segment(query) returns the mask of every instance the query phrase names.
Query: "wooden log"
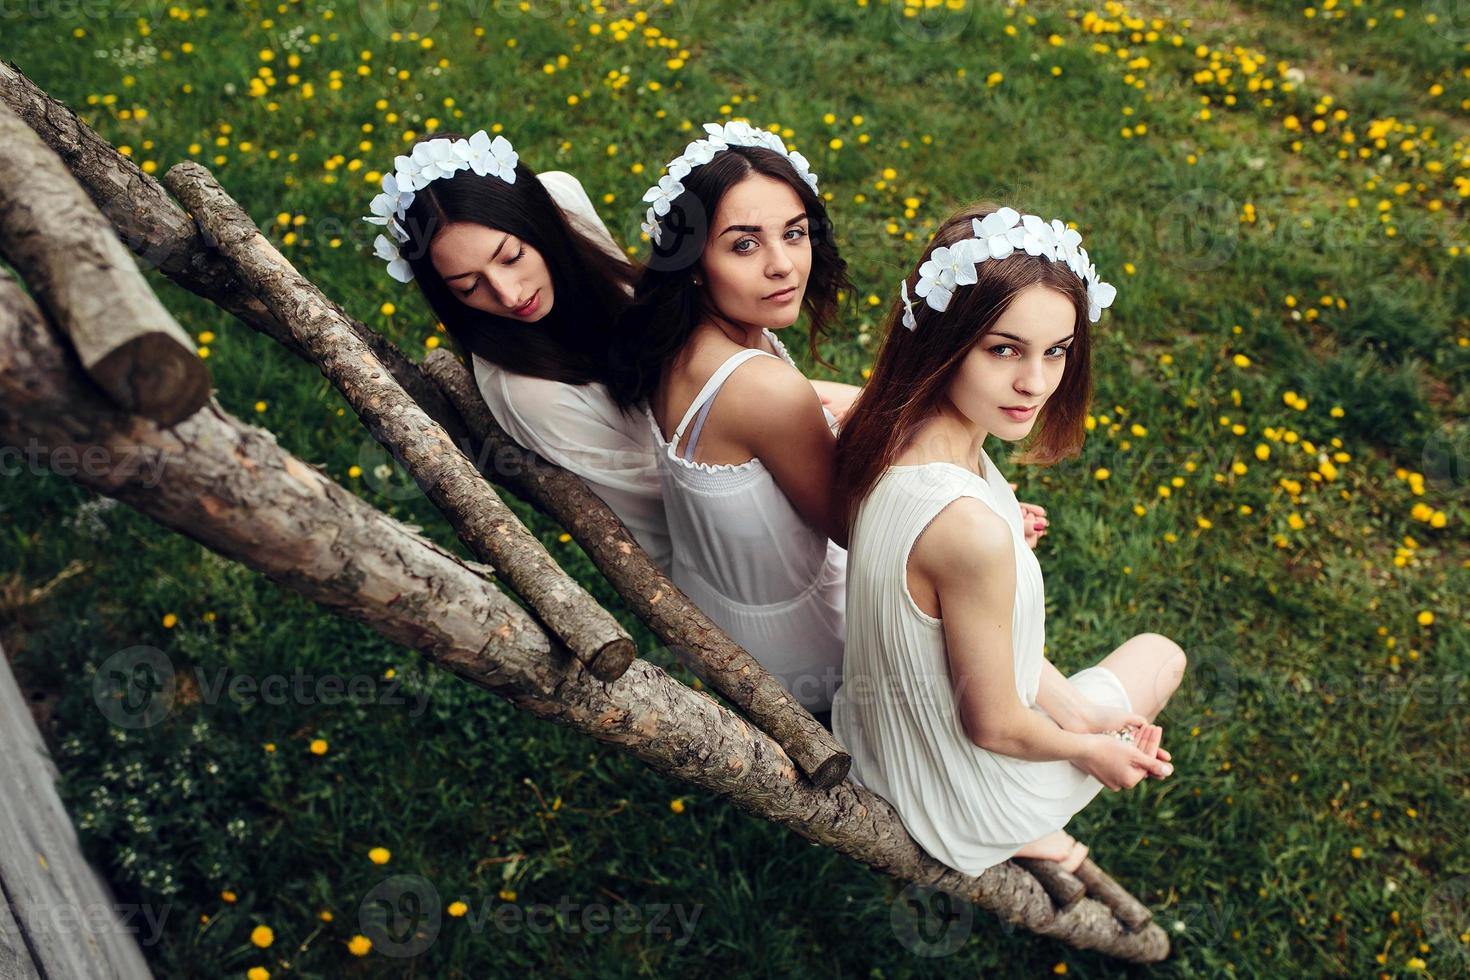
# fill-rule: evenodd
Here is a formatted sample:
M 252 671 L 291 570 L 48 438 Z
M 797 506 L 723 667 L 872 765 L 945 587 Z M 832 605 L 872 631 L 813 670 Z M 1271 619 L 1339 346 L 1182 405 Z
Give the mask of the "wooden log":
M 252 221 L 203 166 L 188 161 L 172 167 L 164 182 L 194 215 L 197 223 L 250 289 L 291 333 L 348 401 L 376 439 L 402 461 L 420 487 L 480 559 L 492 565 L 549 628 L 602 681 L 619 678 L 636 655 L 636 646 L 619 622 L 563 570 L 506 505 L 446 432 L 418 406 L 312 285 L 262 236 Z
M 0 808 L 0 977 L 35 980 L 54 978 L 113 978 L 117 980 L 152 980 L 139 942 L 157 942 L 167 924 L 170 905 L 142 906 L 117 902 L 105 881 L 84 858 L 76 833 L 56 789 L 57 772 L 3 653 L 0 649 L 0 785 L 4 792 L 4 806 Z
M 192 219 L 178 206 L 159 183 L 78 119 L 74 112 L 36 86 L 14 64 L 0 60 L 0 97 L 61 159 L 143 268 L 156 268 L 181 287 L 208 300 L 315 366 L 290 331 L 248 290 L 229 265 L 205 244 Z M 363 343 L 367 344 L 408 394 L 462 446 L 467 437 L 460 422 L 436 386 L 424 376 L 419 367 L 392 342 L 328 301 Z
M 669 647 L 675 655 L 776 740 L 816 787 L 823 790 L 846 779 L 852 758 L 829 732 L 789 693 L 781 683 L 723 631 L 657 568 L 623 525 L 579 478 L 559 468 L 523 470 L 524 449 L 507 456 L 485 451 L 470 454 L 483 463 L 489 477 L 501 483 L 500 471 L 513 471 L 521 484 L 549 507 L 552 516 L 570 532 L 631 608 Z M 438 384 L 466 424 L 475 443 L 487 447 L 509 442 L 478 392 L 469 370 L 452 352 L 442 349 L 431 352 L 424 361 L 425 372 Z
M 168 425 L 193 415 L 209 398 L 210 380 L 203 360 L 196 354 L 195 345 L 150 289 L 131 254 L 75 182 L 58 156 L 8 107 L 0 103 L 0 252 L 19 271 L 54 323 L 64 331 L 85 372 L 121 407 Z
M 83 187 L 142 261 L 152 263 L 177 284 L 213 302 L 315 367 L 313 357 L 208 244 L 191 220 L 160 185 L 7 62 L 0 61 L 0 95 L 63 158 Z M 324 298 L 351 331 L 368 346 L 408 394 L 472 460 L 517 459 L 523 464 L 486 474 L 543 513 L 562 523 L 626 597 L 634 594 L 638 562 L 632 560 L 627 577 L 613 572 L 596 557 L 641 551 L 629 537 L 609 539 L 610 530 L 621 525 L 611 510 L 576 477 L 515 444 L 486 411 L 481 417 L 489 423 L 473 436 L 438 384 L 387 339 Z M 826 730 L 793 698 L 783 707 L 784 688 L 747 654 L 743 660 L 732 652 L 739 649 L 717 627 L 699 637 L 697 621 L 691 620 L 696 635 L 672 642 L 660 636 L 717 690 L 772 730 L 807 776 L 821 787 L 844 778 L 851 760 Z M 661 602 L 658 589 L 640 590 L 653 605 Z
M 1086 857 L 1077 870 L 1076 877 L 1086 886 L 1087 894 L 1108 906 L 1127 930 L 1136 931 L 1148 925 L 1152 919 L 1151 911 L 1090 859 Z
M 1073 874 L 1067 871 L 1057 862 L 1051 860 L 1035 858 L 1013 858 L 1016 863 L 1035 877 L 1055 903 L 1058 911 L 1065 913 L 1086 895 L 1086 886 Z
M 175 428 L 166 429 L 108 404 L 67 360 L 67 353 L 33 301 L 0 269 L 0 444 L 36 446 L 48 465 L 61 454 L 90 461 L 68 475 L 348 618 L 358 621 L 538 717 L 559 723 L 628 752 L 653 768 L 724 797 L 737 806 L 892 876 L 942 890 L 991 910 L 1009 921 L 1073 945 L 1140 962 L 1156 962 L 1168 954 L 1168 938 L 1156 923 L 1130 934 L 1103 903 L 1086 898 L 1061 915 L 1033 876 L 1007 861 L 975 878 L 947 868 L 920 850 L 886 800 L 849 781 L 821 792 L 804 779 L 775 741 L 718 702 L 639 659 L 614 683 L 600 682 L 530 617 L 467 563 L 405 527 L 279 448 L 269 432 L 236 421 L 214 402 Z

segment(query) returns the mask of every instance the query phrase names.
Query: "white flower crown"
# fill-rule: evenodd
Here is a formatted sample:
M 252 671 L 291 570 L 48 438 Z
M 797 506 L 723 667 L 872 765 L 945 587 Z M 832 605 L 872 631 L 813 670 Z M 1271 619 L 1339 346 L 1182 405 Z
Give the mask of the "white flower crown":
M 709 136 L 689 143 L 684 152 L 667 164 L 665 175 L 643 195 L 642 200 L 650 203 L 645 220 L 639 227 L 657 244 L 661 243 L 660 218 L 668 213 L 672 204 L 685 190 L 682 180 L 696 167 L 708 163 L 716 154 L 733 146 L 765 147 L 786 157 L 806 183 L 816 192 L 817 179 L 805 157 L 798 152 L 788 151 L 783 140 L 774 132 L 754 127 L 745 122 L 733 121 L 724 124 L 706 123 L 703 128 Z
M 1063 262 L 1087 285 L 1089 322 L 1097 322 L 1103 309 L 1111 305 L 1116 296 L 1116 287 L 1099 279 L 1077 232 L 1056 219 L 1047 222 L 1034 215 L 1020 213 L 1010 207 L 1003 207 L 981 219 L 972 219 L 973 237 L 935 249 L 920 267 L 915 292 L 931 309 L 945 311 L 957 286 L 977 283 L 976 265 L 984 261 L 1003 259 L 1016 252 L 1042 256 L 1049 260 Z M 901 283 L 901 298 L 904 308 L 903 325 L 913 332 L 917 326 L 906 278 Z
M 394 160 L 395 172 L 383 175 L 382 192 L 373 199 L 370 208 L 373 213 L 362 220 L 387 227 L 397 242 L 379 233 L 374 242 L 374 254 L 386 261 L 388 274 L 404 284 L 414 279 L 413 271 L 398 247 L 410 237 L 401 224 L 416 192 L 435 180 L 469 169 L 481 176 L 493 175 L 511 184 L 515 183 L 518 155 L 506 138 L 498 135 L 492 140 L 483 128 L 468 138 L 451 139 L 443 137 L 417 143 L 408 156 L 399 155 Z

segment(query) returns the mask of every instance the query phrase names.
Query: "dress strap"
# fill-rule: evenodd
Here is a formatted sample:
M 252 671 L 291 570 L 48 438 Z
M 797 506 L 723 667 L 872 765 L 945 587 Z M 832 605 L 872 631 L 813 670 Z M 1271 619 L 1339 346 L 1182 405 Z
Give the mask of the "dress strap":
M 733 371 L 751 357 L 760 355 L 773 357 L 777 356 L 756 348 L 748 348 L 731 355 L 710 377 L 691 403 L 672 436 L 669 446 L 676 449 L 683 436 L 684 432 L 696 413 L 708 399 L 714 395 Z

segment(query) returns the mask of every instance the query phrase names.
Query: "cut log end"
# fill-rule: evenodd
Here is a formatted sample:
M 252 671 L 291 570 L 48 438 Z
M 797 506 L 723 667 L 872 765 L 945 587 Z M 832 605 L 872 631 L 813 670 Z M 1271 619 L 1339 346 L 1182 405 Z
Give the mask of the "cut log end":
M 175 335 L 161 330 L 137 334 L 122 346 L 114 348 L 91 366 L 88 373 L 103 391 L 120 407 L 165 426 L 174 426 L 192 416 L 208 402 L 211 390 L 211 379 L 205 363 L 195 351 L 181 344 Z
M 586 664 L 588 670 L 598 679 L 604 682 L 616 681 L 624 675 L 638 654 L 636 644 L 629 638 L 618 638 L 609 642 L 599 649 L 591 661 Z
M 1087 893 L 1086 887 L 1082 881 L 1055 861 L 1026 857 L 1013 858 L 1015 863 L 1034 876 L 1052 899 L 1056 906 L 1058 914 L 1064 914 L 1073 908 Z
M 852 760 L 851 755 L 845 752 L 840 752 L 832 755 L 814 766 L 808 773 L 808 778 L 814 787 L 820 790 L 826 790 L 836 786 L 845 780 L 850 772 Z

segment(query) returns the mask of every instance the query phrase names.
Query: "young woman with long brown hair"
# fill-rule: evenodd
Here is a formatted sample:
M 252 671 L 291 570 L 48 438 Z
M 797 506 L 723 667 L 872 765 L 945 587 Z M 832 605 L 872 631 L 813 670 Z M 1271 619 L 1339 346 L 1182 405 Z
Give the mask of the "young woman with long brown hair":
M 935 858 L 972 875 L 1013 856 L 1047 857 L 1074 871 L 1088 851 L 1062 830 L 1104 785 L 1117 790 L 1173 771 L 1153 720 L 1182 678 L 1186 656 L 1175 643 L 1153 632 L 1133 637 L 1093 666 L 1065 678 L 1044 656 L 1044 596 L 1040 565 L 1025 540 L 1022 512 L 1008 483 L 983 448 L 989 436 L 1012 443 L 1033 436 L 1018 462 L 1048 465 L 1079 450 L 1091 388 L 1089 327 L 1113 298 L 1112 286 L 1099 281 L 1075 230 L 1009 209 L 977 204 L 943 223 L 913 273 L 905 279 L 869 382 L 848 416 L 838 441 L 836 505 L 850 526 L 844 683 L 833 701 L 833 730 L 853 754 L 853 777 L 890 801 L 915 839 Z
M 416 143 L 409 154 L 398 156 L 366 220 L 386 227 L 374 249 L 395 281 L 414 281 L 471 370 L 484 400 L 499 424 L 521 446 L 578 475 L 609 505 L 656 564 L 667 570 L 670 547 L 658 473 L 644 419 L 618 410 L 604 386 L 613 322 L 628 303 L 639 270 L 610 235 L 580 183 L 568 172 L 532 172 L 504 137 L 479 131 L 469 138 L 443 131 Z

